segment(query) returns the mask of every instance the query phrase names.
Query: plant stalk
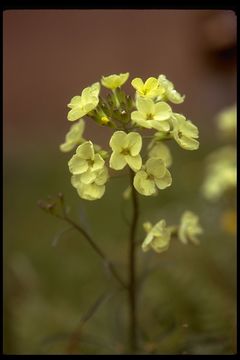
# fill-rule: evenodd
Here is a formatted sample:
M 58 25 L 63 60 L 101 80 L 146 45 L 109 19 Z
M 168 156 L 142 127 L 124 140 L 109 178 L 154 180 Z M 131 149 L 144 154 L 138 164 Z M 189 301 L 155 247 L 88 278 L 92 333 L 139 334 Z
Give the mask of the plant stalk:
M 137 225 L 139 213 L 139 209 L 138 202 L 137 193 L 133 185 L 134 173 L 131 169 L 130 171 L 130 180 L 132 188 L 132 201 L 133 211 L 132 218 L 130 226 L 129 249 L 129 348 L 131 353 L 135 353 L 137 349 L 137 323 L 136 290 L 136 254 L 135 250 Z

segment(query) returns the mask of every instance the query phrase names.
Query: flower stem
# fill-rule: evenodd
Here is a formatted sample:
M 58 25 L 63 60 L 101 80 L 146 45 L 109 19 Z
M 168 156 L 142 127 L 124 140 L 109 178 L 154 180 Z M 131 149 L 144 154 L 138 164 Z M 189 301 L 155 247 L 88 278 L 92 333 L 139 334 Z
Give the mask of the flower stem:
M 66 216 L 65 215 L 64 219 L 81 233 L 85 238 L 98 255 L 102 258 L 104 262 L 107 266 L 109 270 L 112 274 L 115 279 L 125 288 L 126 288 L 126 286 L 116 270 L 112 262 L 108 260 L 103 252 L 93 240 L 86 231 L 73 221 L 69 218 Z
M 129 250 L 129 346 L 131 353 L 135 353 L 137 348 L 137 320 L 136 297 L 136 258 L 135 245 L 136 241 L 135 240 L 139 213 L 137 193 L 133 185 L 134 172 L 130 169 L 130 180 L 132 188 L 132 197 L 133 213 L 131 222 L 130 227 Z

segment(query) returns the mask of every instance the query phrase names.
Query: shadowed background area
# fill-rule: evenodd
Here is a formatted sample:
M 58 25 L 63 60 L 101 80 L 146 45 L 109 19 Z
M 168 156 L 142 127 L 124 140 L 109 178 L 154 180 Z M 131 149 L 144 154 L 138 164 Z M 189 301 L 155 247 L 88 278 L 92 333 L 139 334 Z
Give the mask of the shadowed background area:
M 63 192 L 71 209 L 72 216 L 89 230 L 124 273 L 126 265 L 127 227 L 122 216 L 122 207 L 130 216 L 130 206 L 122 201 L 122 193 L 127 185 L 127 179 L 116 179 L 111 182 L 103 199 L 93 202 L 80 201 L 71 185 L 67 164 L 70 154 L 62 154 L 58 148 L 69 128 L 67 103 L 85 87 L 99 80 L 102 75 L 129 72 L 131 79 L 137 76 L 143 78 L 164 74 L 172 81 L 179 92 L 186 95 L 185 102 L 174 109 L 183 113 L 200 128 L 200 149 L 195 152 L 188 152 L 173 146 L 173 186 L 160 194 L 157 199 L 141 198 L 142 220 L 157 220 L 162 217 L 172 223 L 188 208 L 199 213 L 205 231 L 200 248 L 184 247 L 176 243 L 160 257 L 154 254 L 139 255 L 140 262 L 145 266 L 147 258 L 156 268 L 144 286 L 144 296 L 139 297 L 146 312 L 140 316 L 145 327 L 150 329 L 150 335 L 141 335 L 146 341 L 146 353 L 206 353 L 217 354 L 235 352 L 235 237 L 223 231 L 217 220 L 226 203 L 208 205 L 198 192 L 204 177 L 204 157 L 219 145 L 214 120 L 218 112 L 236 101 L 236 17 L 233 11 L 223 10 L 55 10 L 14 10 L 4 12 L 4 51 L 3 55 L 4 85 L 4 263 L 4 341 L 5 353 L 29 354 L 50 353 L 66 353 L 68 340 L 82 316 L 101 293 L 111 287 L 112 282 L 96 256 L 74 231 L 64 234 L 55 247 L 51 245 L 66 225 L 40 211 L 36 204 L 38 199 Z M 87 324 L 78 353 L 122 353 L 126 331 L 124 294 L 114 301 L 110 311 L 107 303 Z M 111 130 L 87 121 L 85 137 L 107 147 Z M 129 81 L 124 88 L 134 94 Z

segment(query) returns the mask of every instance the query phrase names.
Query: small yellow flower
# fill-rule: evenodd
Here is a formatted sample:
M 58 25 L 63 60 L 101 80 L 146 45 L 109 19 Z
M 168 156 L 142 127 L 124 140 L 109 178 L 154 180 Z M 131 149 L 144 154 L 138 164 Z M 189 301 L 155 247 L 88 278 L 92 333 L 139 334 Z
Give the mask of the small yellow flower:
M 73 186 L 77 189 L 78 194 L 82 199 L 89 200 L 95 200 L 99 199 L 104 195 L 105 191 L 105 182 L 106 184 L 108 177 L 108 173 L 107 168 L 105 165 L 102 169 L 94 171 L 94 178 L 92 178 L 90 182 L 86 183 L 87 182 L 83 182 L 83 174 L 73 175 L 72 174 L 71 182 Z
M 136 90 L 136 94 L 139 96 L 146 97 L 152 99 L 158 96 L 160 96 L 166 91 L 161 87 L 159 85 L 158 79 L 157 79 L 153 77 L 149 77 L 145 82 L 145 84 L 141 78 L 137 78 L 133 79 L 131 83 L 132 85 Z
M 87 184 L 91 182 L 95 177 L 95 171 L 102 169 L 104 165 L 104 161 L 100 154 L 95 154 L 93 145 L 91 141 L 87 141 L 77 147 L 76 154 L 72 157 L 68 163 L 70 172 L 75 175 L 82 174 L 81 181 Z
M 178 231 L 178 235 L 179 239 L 183 244 L 187 244 L 189 241 L 196 245 L 200 244 L 198 238 L 197 240 L 197 235 L 203 234 L 203 230 L 199 223 L 199 219 L 197 215 L 190 211 L 185 211 L 182 216 L 181 219 L 180 225 Z
M 183 115 L 175 113 L 174 113 L 171 119 L 173 124 L 173 128 L 172 132 L 171 132 L 175 140 L 183 149 L 188 150 L 197 150 L 199 146 L 199 142 L 200 141 L 196 140 L 199 136 L 198 128 L 191 121 L 186 119 Z
M 109 89 L 114 90 L 117 88 L 122 86 L 127 80 L 129 76 L 129 75 L 128 71 L 127 73 L 122 73 L 118 75 L 115 74 L 104 77 L 103 75 L 101 82 L 103 86 Z
M 85 141 L 82 136 L 85 128 L 85 124 L 83 119 L 79 119 L 81 120 L 77 123 L 71 126 L 69 132 L 66 134 L 64 143 L 60 145 L 60 150 L 63 152 L 68 152 L 72 150 L 75 146 L 80 144 Z
M 141 194 L 146 196 L 150 196 L 156 193 L 157 189 L 164 189 L 170 186 L 172 182 L 172 178 L 170 173 L 166 167 L 165 163 L 161 159 L 155 158 L 149 158 L 146 163 L 141 170 L 137 172 L 134 178 L 134 182 L 133 183 L 136 190 Z
M 116 131 L 112 136 L 109 144 L 113 151 L 110 160 L 110 166 L 112 169 L 119 170 L 123 169 L 128 163 L 132 170 L 136 171 L 140 169 L 142 164 L 142 160 L 140 154 L 141 149 L 142 145 L 142 139 L 140 134 L 136 132 L 125 133 L 124 131 Z
M 202 191 L 204 196 L 209 200 L 216 200 L 220 198 L 227 190 L 235 190 L 237 182 L 236 154 L 236 148 L 233 146 L 225 146 L 210 154 L 207 159 L 208 164 L 207 169 L 207 176 L 203 184 Z
M 237 122 L 237 110 L 236 105 L 232 105 L 234 106 L 229 107 L 220 113 L 217 118 L 218 126 L 218 127 L 221 132 L 223 136 L 235 136 L 236 132 Z
M 133 122 L 145 128 L 154 129 L 161 131 L 169 131 L 170 127 L 168 119 L 172 116 L 172 110 L 170 106 L 165 102 L 161 102 L 155 103 L 152 99 L 148 98 L 138 97 L 136 103 L 137 111 L 133 111 L 131 114 L 131 118 Z
M 99 102 L 100 83 L 98 82 L 95 83 L 89 87 L 85 88 L 82 92 L 81 96 L 76 96 L 72 98 L 70 104 L 69 102 L 68 107 L 72 109 L 68 112 L 68 117 L 67 117 L 69 121 L 74 121 L 81 118 L 91 111 L 95 109 L 97 106 Z
M 185 97 L 185 95 L 181 96 L 174 88 L 174 87 L 173 83 L 168 80 L 165 75 L 160 75 L 158 78 L 158 82 L 160 86 L 160 87 L 164 89 L 163 94 L 163 98 L 168 101 L 168 100 L 172 102 L 172 103 L 179 104 L 183 102 Z
M 160 253 L 167 250 L 169 247 L 171 236 L 171 228 L 166 227 L 166 221 L 161 219 L 158 223 L 153 226 L 148 222 L 143 224 L 145 231 L 148 233 L 143 243 L 142 244 L 142 250 L 145 252 L 151 249 L 151 248 L 158 253 Z
M 158 142 L 150 143 L 149 145 L 149 149 L 150 149 L 148 153 L 149 158 L 158 158 L 162 159 L 165 164 L 166 167 L 170 167 L 172 163 L 172 157 L 169 149 L 166 145 L 159 141 Z

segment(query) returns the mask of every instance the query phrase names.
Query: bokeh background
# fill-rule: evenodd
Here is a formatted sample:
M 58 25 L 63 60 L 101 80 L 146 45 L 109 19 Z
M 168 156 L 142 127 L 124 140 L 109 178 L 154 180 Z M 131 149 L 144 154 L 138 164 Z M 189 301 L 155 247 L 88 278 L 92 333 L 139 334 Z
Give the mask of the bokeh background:
M 199 247 L 184 246 L 175 241 L 166 253 L 159 255 L 138 253 L 139 265 L 142 280 L 139 298 L 139 314 L 143 352 L 162 354 L 230 354 L 236 352 L 235 297 L 235 232 L 221 225 L 221 217 L 229 202 L 226 198 L 214 204 L 206 202 L 200 191 L 204 178 L 205 156 L 220 145 L 215 122 L 216 114 L 236 101 L 236 14 L 229 10 L 10 10 L 3 14 L 4 28 L 4 118 L 3 122 L 4 158 L 4 352 L 8 354 L 66 354 L 69 350 L 69 342 L 81 319 L 102 293 L 109 292 L 110 296 L 81 330 L 77 343 L 72 351 L 78 353 L 115 354 L 124 352 L 127 329 L 126 314 L 126 298 L 124 293 L 111 294 L 114 283 L 88 244 L 73 230 L 60 234 L 67 228 L 65 224 L 41 211 L 37 205 L 38 200 L 63 192 L 73 218 L 85 226 L 125 275 L 128 228 L 123 216 L 130 216 L 130 205 L 122 199 L 122 193 L 127 185 L 127 178 L 115 179 L 108 184 L 106 194 L 101 200 L 94 202 L 80 200 L 71 185 L 67 164 L 70 154 L 63 154 L 58 150 L 69 127 L 66 106 L 72 96 L 79 94 L 83 88 L 100 79 L 102 75 L 130 71 L 130 78 L 156 76 L 163 73 L 173 82 L 180 93 L 186 95 L 185 103 L 178 105 L 177 111 L 186 114 L 200 129 L 200 149 L 196 152 L 184 151 L 175 144 L 171 145 L 174 161 L 171 171 L 174 179 L 172 187 L 161 192 L 157 198 L 141 198 L 141 220 L 156 221 L 164 216 L 169 224 L 177 221 L 185 208 L 197 212 L 205 231 Z M 89 120 L 85 136 L 105 147 L 112 131 L 104 127 L 99 128 Z M 124 88 L 133 94 L 130 83 Z M 139 228 L 139 239 L 144 235 Z M 230 207 L 235 208 L 232 199 Z

